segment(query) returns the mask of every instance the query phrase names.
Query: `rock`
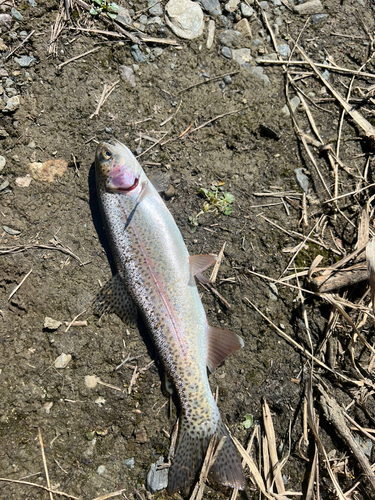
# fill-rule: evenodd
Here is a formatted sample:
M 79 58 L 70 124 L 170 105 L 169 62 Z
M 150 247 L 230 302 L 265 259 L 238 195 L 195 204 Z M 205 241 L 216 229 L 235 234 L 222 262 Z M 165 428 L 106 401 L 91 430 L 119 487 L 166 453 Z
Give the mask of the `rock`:
M 62 322 L 49 317 L 45 317 L 43 325 L 44 330 L 45 329 L 52 330 L 56 330 L 61 326 Z
M 164 51 L 162 48 L 158 47 L 153 47 L 151 51 L 154 56 L 156 57 L 160 57 Z
M 282 56 L 286 58 L 289 56 L 290 52 L 290 50 L 288 44 L 279 44 L 277 47 L 278 53 Z
M 213 46 L 214 37 L 215 33 L 215 23 L 213 20 L 209 20 L 208 27 L 208 33 L 206 46 L 208 50 L 209 49 Z
M 133 69 L 127 66 L 123 65 L 122 64 L 119 68 L 120 77 L 129 83 L 131 87 L 136 87 L 135 77 Z
M 146 25 L 148 20 L 147 16 L 145 15 L 141 15 L 139 18 L 139 22 L 144 25 Z
M 294 12 L 295 12 L 300 15 L 311 15 L 315 14 L 320 13 L 323 11 L 323 5 L 320 0 L 310 0 L 302 4 L 296 5 L 294 7 Z
M 18 187 L 22 187 L 24 188 L 29 187 L 30 184 L 32 180 L 32 178 L 28 173 L 27 175 L 23 177 L 19 177 L 15 179 L 15 183 Z
M 267 12 L 269 9 L 269 2 L 265 1 L 261 1 L 260 3 L 259 1 L 259 5 L 263 8 L 262 9 Z
M 327 70 L 326 70 L 322 73 L 322 77 L 326 80 L 328 81 L 330 76 L 330 72 Z
M 269 297 L 272 301 L 276 302 L 278 299 L 278 291 L 277 286 L 273 283 L 269 283 Z
M 142 52 L 137 44 L 135 44 L 131 46 L 130 51 L 131 54 L 136 63 L 141 63 L 146 62 L 148 58 Z
M 155 5 L 155 0 L 148 0 L 148 4 L 149 10 L 148 8 L 149 13 L 153 16 L 162 16 L 163 14 L 163 10 L 162 6 L 160 2 Z
M 100 476 L 101 475 L 105 472 L 106 469 L 105 466 L 101 465 L 97 468 L 97 472 Z
M 237 46 L 238 48 L 241 43 L 242 39 L 242 35 L 239 31 L 231 30 L 225 30 L 219 34 L 218 39 L 221 44 L 226 46 L 236 48 Z
M 247 3 L 241 3 L 240 7 L 241 9 L 242 16 L 246 17 L 247 18 L 251 17 L 254 13 L 254 9 L 246 4 Z
M 224 75 L 223 81 L 225 85 L 229 85 L 232 81 L 232 79 L 230 75 L 226 75 L 225 77 Z
M 135 465 L 135 458 L 133 457 L 130 458 L 125 460 L 124 462 L 125 466 L 129 468 L 130 469 L 134 469 Z
M 300 99 L 298 96 L 294 96 L 290 101 L 290 105 L 293 112 L 296 110 L 300 103 Z M 286 116 L 290 116 L 290 113 L 288 105 L 286 105 L 282 108 L 281 112 Z
M 0 139 L 4 139 L 8 137 L 9 135 L 5 129 L 4 128 L 0 128 Z
M 306 194 L 308 193 L 309 185 L 309 178 L 305 175 L 304 170 L 304 168 L 298 168 L 294 170 L 296 177 L 296 179 L 298 184 L 303 190 Z
M 72 356 L 70 354 L 66 355 L 67 354 L 63 353 L 61 355 L 57 357 L 54 363 L 55 368 L 58 369 L 64 369 L 68 365 L 71 360 Z
M 175 189 L 173 185 L 171 183 L 168 188 L 164 193 L 165 198 L 168 199 L 172 198 L 175 194 Z
M 146 430 L 142 428 L 143 429 L 137 429 L 134 431 L 135 439 L 137 443 L 146 443 L 148 439 L 147 436 Z
M 20 103 L 20 99 L 19 96 L 13 96 L 7 100 L 5 107 L 1 110 L 6 113 L 11 113 L 15 111 L 19 108 Z
M 100 378 L 94 375 L 86 375 L 84 379 L 85 386 L 88 388 L 93 389 L 95 388 L 100 380 Z
M 232 59 L 232 53 L 230 49 L 228 48 L 230 47 L 224 46 L 221 51 L 222 55 L 228 59 Z
M 249 23 L 247 19 L 241 19 L 237 24 L 236 26 L 236 30 L 239 32 L 244 36 L 248 38 L 252 38 L 252 34 L 251 29 Z
M 199 0 L 199 3 L 205 12 L 206 11 L 209 15 L 214 16 L 218 16 L 222 14 L 222 13 L 219 0 Z
M 35 1 L 36 0 L 28 0 L 28 4 L 29 3 L 31 7 L 36 7 L 37 5 Z
M 6 78 L 8 75 L 8 73 L 6 69 L 5 68 L 1 68 L 0 66 L 0 78 Z
M 0 155 L 0 173 L 3 170 L 6 164 L 6 159 L 5 157 Z
M 262 45 L 262 41 L 259 39 L 257 38 L 253 40 L 252 45 L 255 47 L 260 47 L 258 46 Z
M 5 225 L 3 225 L 2 228 L 7 234 L 14 236 L 18 235 L 22 232 L 21 231 L 11 228 Z M 7 185 L 5 185 L 5 187 L 3 182 L 1 186 L 0 185 L 0 190 L 4 190 Z M 4 182 L 8 182 L 8 186 L 9 184 L 9 182 L 7 181 Z
M 249 63 L 253 61 L 253 57 L 251 55 L 251 50 L 247 48 L 244 48 L 240 49 L 233 49 L 232 52 L 232 56 L 235 61 L 242 66 Z
M 235 11 L 236 10 L 237 10 L 239 3 L 240 5 L 240 0 L 228 0 L 230 1 L 225 4 L 225 10 L 230 13 Z
M 99 396 L 94 402 L 96 402 L 94 403 L 101 407 L 102 406 L 106 403 L 106 401 L 103 397 Z
M 328 18 L 328 14 L 316 14 L 311 17 L 311 21 L 313 25 L 317 25 L 322 23 L 323 22 Z
M 51 409 L 53 405 L 53 402 L 46 402 L 43 406 L 45 413 L 49 414 Z
M 160 457 L 157 462 L 152 464 L 146 478 L 146 489 L 152 493 L 162 490 L 168 486 L 168 468 L 163 468 L 165 469 L 158 470 L 158 466 L 163 465 L 164 461 L 163 457 Z
M 18 21 L 23 21 L 23 17 L 20 12 L 18 12 L 13 6 L 10 13 L 12 17 Z
M 199 4 L 190 0 L 169 0 L 165 8 L 167 14 L 166 19 L 167 24 L 177 36 L 186 39 L 194 39 L 198 37 L 202 34 L 204 26 L 204 17 L 202 9 Z
M 34 179 L 38 181 L 47 182 L 52 183 L 56 177 L 62 177 L 67 169 L 68 164 L 65 160 L 61 159 L 53 159 L 55 160 L 50 160 L 43 163 L 35 162 L 28 165 L 31 174 Z
M 8 14 L 4 13 L 0 13 L 0 28 L 3 27 L 7 29 L 8 31 L 11 27 L 12 21 L 12 16 Z
M 132 19 L 131 17 L 128 9 L 122 6 L 119 6 L 118 14 L 116 20 L 118 22 L 127 26 L 131 26 L 132 24 Z
M 262 67 L 258 66 L 254 66 L 249 69 L 250 74 L 251 74 L 261 81 L 265 84 L 268 85 L 270 82 L 269 77 L 264 73 L 264 69 Z
M 0 52 L 3 52 L 7 50 L 8 48 L 3 39 L 1 37 L 0 40 Z

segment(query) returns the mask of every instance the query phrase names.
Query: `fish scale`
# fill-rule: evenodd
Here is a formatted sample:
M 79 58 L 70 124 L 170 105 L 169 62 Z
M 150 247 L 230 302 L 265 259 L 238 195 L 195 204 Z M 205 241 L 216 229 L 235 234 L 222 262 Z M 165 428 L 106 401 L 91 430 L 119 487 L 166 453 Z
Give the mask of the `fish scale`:
M 208 382 L 207 365 L 212 370 L 229 354 L 243 345 L 242 339 L 229 331 L 208 326 L 206 317 L 193 276 L 214 262 L 211 256 L 190 257 L 185 244 L 172 216 L 156 190 L 131 152 L 118 141 L 99 144 L 96 155 L 96 173 L 98 196 L 105 226 L 118 273 L 114 286 L 113 297 L 121 296 L 126 312 L 131 310 L 129 304 L 134 303 L 145 323 L 154 343 L 165 370 L 174 384 L 181 406 L 181 420 L 178 444 L 169 477 L 169 492 L 172 493 L 187 486 L 198 476 L 209 441 L 213 434 L 217 433 L 219 440 L 223 435 L 227 438 L 217 460 L 211 470 L 209 477 L 222 484 L 242 489 L 244 485 L 244 479 L 237 453 L 222 421 Z M 109 310 L 118 309 L 113 299 Z M 111 302 L 111 294 L 107 295 L 107 302 Z

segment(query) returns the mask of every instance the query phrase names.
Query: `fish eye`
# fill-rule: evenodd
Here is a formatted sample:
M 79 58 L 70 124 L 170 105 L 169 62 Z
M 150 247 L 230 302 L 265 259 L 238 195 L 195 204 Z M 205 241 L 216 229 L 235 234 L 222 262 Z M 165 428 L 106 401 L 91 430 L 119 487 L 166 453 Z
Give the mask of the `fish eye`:
M 109 150 L 104 149 L 102 152 L 102 155 L 105 160 L 110 160 L 108 159 L 112 158 L 112 156 L 111 152 L 107 151 Z

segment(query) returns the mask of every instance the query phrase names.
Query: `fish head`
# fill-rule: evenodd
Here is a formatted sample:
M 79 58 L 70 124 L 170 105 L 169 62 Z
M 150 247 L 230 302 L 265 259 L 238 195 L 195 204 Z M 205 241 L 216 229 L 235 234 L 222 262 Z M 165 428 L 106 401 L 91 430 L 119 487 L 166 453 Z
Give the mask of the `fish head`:
M 118 141 L 114 139 L 108 142 L 102 142 L 97 145 L 95 164 L 96 166 L 96 175 L 100 184 L 107 191 L 132 196 L 139 197 L 147 185 L 147 178 L 141 166 L 128 148 Z

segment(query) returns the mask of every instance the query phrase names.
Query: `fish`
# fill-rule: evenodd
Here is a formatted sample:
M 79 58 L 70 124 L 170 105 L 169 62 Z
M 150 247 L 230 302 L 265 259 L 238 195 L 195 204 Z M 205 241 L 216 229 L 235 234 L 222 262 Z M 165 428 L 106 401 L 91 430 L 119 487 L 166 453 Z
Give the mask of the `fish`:
M 151 337 L 168 378 L 172 383 L 180 404 L 180 419 L 179 432 L 175 455 L 169 473 L 168 492 L 172 494 L 189 487 L 198 476 L 211 438 L 216 434 L 218 441 L 225 436 L 224 443 L 208 475 L 215 482 L 233 488 L 244 489 L 245 480 L 237 450 L 222 420 L 208 381 L 207 367 L 210 373 L 233 352 L 243 347 L 244 343 L 241 337 L 225 329 L 209 326 L 194 278 L 215 263 L 216 259 L 210 255 L 190 256 L 181 234 L 171 214 L 159 193 L 161 189 L 158 181 L 151 182 L 139 163 L 128 148 L 114 139 L 97 145 L 95 161 L 96 186 L 101 213 L 117 272 L 109 283 L 100 292 L 96 306 L 103 311 L 116 312 L 126 324 L 134 324 L 141 317 Z

